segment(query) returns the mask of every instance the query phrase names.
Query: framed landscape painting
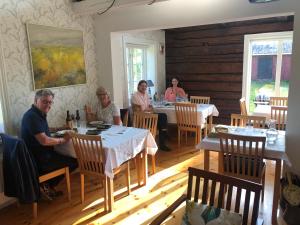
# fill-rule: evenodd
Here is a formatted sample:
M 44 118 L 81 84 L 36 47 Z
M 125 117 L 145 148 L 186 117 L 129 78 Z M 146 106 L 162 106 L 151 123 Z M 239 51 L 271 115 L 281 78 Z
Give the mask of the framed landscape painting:
M 86 75 L 83 44 L 83 32 L 78 30 L 66 29 L 58 28 L 47 26 L 31 24 L 26 24 L 28 37 L 34 85 L 34 89 L 39 89 L 75 85 L 86 83 Z

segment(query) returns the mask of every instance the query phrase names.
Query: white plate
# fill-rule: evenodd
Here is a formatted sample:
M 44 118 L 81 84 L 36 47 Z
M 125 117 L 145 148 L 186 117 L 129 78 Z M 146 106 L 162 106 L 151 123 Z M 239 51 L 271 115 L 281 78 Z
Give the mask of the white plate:
M 104 123 L 103 121 L 92 121 L 91 120 L 90 125 L 100 125 Z
M 63 135 L 67 132 L 73 132 L 73 130 L 59 130 L 61 131 L 57 131 L 56 134 L 61 135 Z

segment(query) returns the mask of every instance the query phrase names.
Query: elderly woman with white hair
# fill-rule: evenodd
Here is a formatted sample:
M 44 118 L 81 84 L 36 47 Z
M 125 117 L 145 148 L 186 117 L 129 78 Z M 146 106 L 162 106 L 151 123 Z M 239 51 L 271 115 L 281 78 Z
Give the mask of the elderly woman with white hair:
M 109 92 L 103 87 L 99 87 L 98 89 L 97 87 L 96 94 L 98 98 L 99 102 L 99 104 L 97 110 L 97 119 L 103 121 L 108 124 L 120 125 L 122 124 L 120 115 L 120 111 L 118 107 L 112 102 L 111 103 Z

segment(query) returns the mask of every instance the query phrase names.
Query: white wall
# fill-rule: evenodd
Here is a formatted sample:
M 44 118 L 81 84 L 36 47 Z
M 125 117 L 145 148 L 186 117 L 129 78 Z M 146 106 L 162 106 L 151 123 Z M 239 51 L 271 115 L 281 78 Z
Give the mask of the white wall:
M 126 31 L 131 30 L 150 30 L 198 25 L 252 19 L 266 17 L 295 14 L 293 61 L 293 75 L 291 79 L 291 83 L 289 97 L 289 105 L 287 133 L 287 151 L 294 168 L 300 175 L 300 165 L 298 162 L 300 159 L 300 150 L 297 144 L 300 139 L 300 121 L 297 115 L 300 110 L 299 98 L 300 96 L 300 79 L 297 71 L 300 71 L 300 66 L 299 62 L 300 58 L 300 2 L 297 0 L 281 0 L 266 4 L 250 4 L 248 0 L 188 0 L 169 0 L 171 1 L 154 4 L 150 6 L 142 6 L 113 11 L 100 16 L 95 16 L 95 23 L 97 50 L 97 56 L 100 63 L 98 64 L 101 78 L 110 78 L 105 80 L 106 84 L 112 87 L 114 82 L 114 75 L 112 69 L 111 51 L 109 47 L 111 41 L 110 36 L 112 32 Z M 115 99 L 122 95 L 122 91 L 115 91 Z
M 146 46 L 151 46 L 152 54 L 155 60 L 151 63 L 154 68 L 153 72 L 155 73 L 156 79 L 156 91 L 160 92 L 164 91 L 162 87 L 165 87 L 165 53 L 161 54 L 159 51 L 159 45 L 161 44 L 165 47 L 165 38 L 164 31 L 158 30 L 156 31 L 134 32 L 115 32 L 111 34 L 111 44 L 112 60 L 113 88 L 114 89 L 110 90 L 114 97 L 114 102 L 120 107 L 128 107 L 127 97 L 126 92 L 127 83 L 126 76 L 126 67 L 124 51 L 125 51 L 126 43 L 148 45 Z M 148 61 L 148 66 L 150 63 Z
M 0 52 L 2 55 L 0 64 L 3 68 L 6 84 L 6 98 L 8 115 L 7 122 L 11 125 L 10 130 L 17 132 L 20 126 L 20 122 L 23 114 L 33 103 L 34 94 L 27 38 L 25 27 L 25 22 L 64 28 L 70 28 L 83 31 L 85 61 L 86 63 L 87 84 L 77 86 L 57 88 L 52 89 L 55 93 L 55 103 L 48 116 L 50 126 L 58 126 L 63 124 L 65 120 L 65 113 L 67 109 L 74 113 L 77 108 L 83 110 L 84 103 L 90 102 L 96 105 L 95 89 L 98 83 L 96 69 L 96 58 L 95 45 L 94 22 L 91 16 L 81 17 L 76 17 L 71 8 L 71 3 L 67 0 L 45 0 L 41 1 L 33 0 L 0 0 L 0 22 L 1 28 L 0 33 L 2 48 Z M 81 113 L 83 117 L 83 111 Z

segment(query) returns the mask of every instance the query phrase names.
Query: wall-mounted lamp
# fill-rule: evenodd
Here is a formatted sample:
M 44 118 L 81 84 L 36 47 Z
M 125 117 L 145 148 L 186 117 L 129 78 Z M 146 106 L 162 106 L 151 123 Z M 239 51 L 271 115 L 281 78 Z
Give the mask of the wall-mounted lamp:
M 162 54 L 164 54 L 164 47 L 165 47 L 163 43 L 160 43 L 159 46 L 159 52 Z

